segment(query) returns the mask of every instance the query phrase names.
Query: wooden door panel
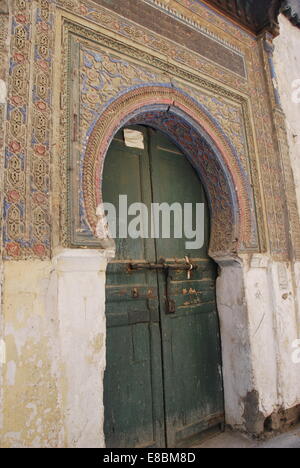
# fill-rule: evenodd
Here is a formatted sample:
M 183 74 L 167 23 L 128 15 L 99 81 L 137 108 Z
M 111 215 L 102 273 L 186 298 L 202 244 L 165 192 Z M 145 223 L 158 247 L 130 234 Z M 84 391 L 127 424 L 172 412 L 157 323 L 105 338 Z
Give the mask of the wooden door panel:
M 107 354 L 116 358 L 109 362 L 109 371 L 106 375 L 105 387 L 111 391 L 106 391 L 104 400 L 105 414 L 105 425 L 106 443 L 109 448 L 144 447 L 160 447 L 164 445 L 164 421 L 163 408 L 157 402 L 156 388 L 162 388 L 162 382 L 156 383 L 160 378 L 153 366 L 153 359 L 151 355 L 151 348 L 159 349 L 160 339 L 159 324 L 145 324 L 133 324 L 126 326 L 109 327 L 107 342 Z
M 156 280 L 150 273 L 141 272 L 130 274 L 126 271 L 122 272 L 125 264 L 111 263 L 108 268 L 106 294 L 107 350 L 107 360 L 108 370 L 105 374 L 105 425 L 106 443 L 109 448 L 120 447 L 163 447 L 165 443 L 162 372 L 161 341 L 158 307 L 158 290 Z
M 136 202 L 143 203 L 150 208 L 151 198 L 151 183 L 149 173 L 149 163 L 147 145 L 147 139 L 145 135 L 145 149 L 127 148 L 122 140 L 122 132 L 120 132 L 113 141 L 108 154 L 106 158 L 104 172 L 105 176 L 103 180 L 103 190 L 104 202 L 112 203 L 116 208 L 119 214 L 119 195 L 126 195 L 128 206 Z M 116 257 L 120 262 L 124 260 L 155 260 L 155 254 L 154 243 L 152 239 L 132 239 L 128 237 L 124 239 L 118 237 L 116 240 Z M 120 220 L 128 225 L 131 218 L 129 217 Z
M 175 315 L 168 319 L 168 326 L 164 328 L 163 334 L 164 348 L 164 377 L 166 400 L 166 422 L 168 433 L 168 447 L 176 447 L 185 442 L 189 444 L 188 440 L 180 439 L 185 429 L 189 429 L 189 438 L 200 436 L 198 429 L 203 420 L 214 419 L 218 414 L 219 422 L 223 421 L 223 399 L 222 388 L 220 384 L 221 372 L 219 350 L 217 346 L 211 346 L 215 341 L 215 336 L 211 333 L 218 326 L 211 309 L 204 313 L 191 313 L 187 315 Z
M 186 239 L 159 239 L 117 240 L 117 258 L 108 266 L 106 296 L 107 338 L 107 370 L 105 374 L 105 428 L 107 447 L 184 447 L 197 440 L 203 431 L 221 423 L 224 419 L 219 328 L 215 294 L 216 267 L 207 254 L 209 238 L 209 212 L 204 191 L 196 173 L 180 150 L 159 132 L 138 127 L 144 134 L 145 150 L 126 148 L 120 131 L 111 147 L 105 164 L 104 181 L 104 200 L 118 205 L 118 194 L 128 194 L 128 203 L 143 202 L 150 208 L 150 203 L 206 203 L 205 245 L 199 250 L 187 250 L 185 245 Z M 132 263 L 156 263 L 163 257 L 167 263 L 184 262 L 187 254 L 197 268 L 188 280 L 186 271 L 178 270 L 160 272 L 143 269 L 134 272 L 128 267 Z M 167 306 L 169 299 L 173 303 L 174 310 Z
M 116 259 L 109 264 L 107 272 L 106 301 L 107 341 L 107 367 L 104 382 L 105 428 L 106 445 L 111 448 L 144 447 L 165 447 L 161 343 L 159 319 L 158 288 L 156 276 L 145 271 L 129 271 L 128 264 L 133 261 L 155 261 L 155 248 L 153 239 L 116 239 Z M 118 200 L 119 194 L 128 196 L 128 204 L 142 202 L 150 207 L 151 199 L 149 160 L 147 150 L 147 139 L 145 138 L 146 150 L 126 149 L 121 131 L 114 140 L 105 162 L 103 195 L 104 201 L 112 203 L 118 208 Z
M 171 206 L 175 203 L 179 203 L 183 206 L 186 202 L 193 205 L 193 217 L 195 220 L 195 203 L 205 203 L 205 218 L 208 222 L 204 225 L 205 237 L 205 245 L 199 250 L 190 250 L 186 248 L 186 244 L 187 240 L 184 235 L 184 228 L 182 229 L 183 233 L 183 237 L 179 239 L 174 238 L 174 220 L 171 216 L 171 239 L 164 239 L 160 237 L 156 243 L 157 258 L 162 257 L 169 260 L 176 258 L 182 259 L 186 255 L 191 255 L 192 257 L 207 258 L 207 252 L 209 240 L 209 210 L 203 187 L 198 176 L 187 159 L 173 143 L 169 139 L 159 132 L 151 130 L 150 147 L 151 172 L 153 192 L 153 201 L 156 203 L 167 203 Z
M 167 284 L 163 275 L 159 275 L 163 354 L 163 361 L 167 447 L 180 447 L 198 438 L 204 429 L 220 423 L 224 418 L 222 378 L 219 328 L 215 292 L 216 267 L 207 254 L 209 242 L 209 209 L 204 191 L 194 170 L 186 158 L 168 139 L 158 132 L 152 132 L 150 152 L 153 198 L 156 203 L 205 203 L 205 243 L 202 248 L 195 250 L 187 250 L 185 243 L 187 238 L 166 240 L 161 238 L 156 240 L 157 257 L 167 256 L 167 263 L 182 262 L 187 255 L 198 268 L 188 280 L 186 272 L 173 270 L 169 272 Z M 170 314 L 166 305 L 171 300 L 175 313 Z

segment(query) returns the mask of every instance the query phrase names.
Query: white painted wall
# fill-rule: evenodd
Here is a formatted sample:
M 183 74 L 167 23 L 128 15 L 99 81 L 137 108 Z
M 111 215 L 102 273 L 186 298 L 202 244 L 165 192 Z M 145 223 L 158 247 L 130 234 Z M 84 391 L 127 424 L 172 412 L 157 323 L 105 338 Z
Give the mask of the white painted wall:
M 7 359 L 1 370 L 3 397 L 3 405 L 0 422 L 0 447 L 34 447 L 100 448 L 104 446 L 103 425 L 103 379 L 105 364 L 105 340 L 106 336 L 105 313 L 105 274 L 108 257 L 113 253 L 94 250 L 63 250 L 58 252 L 52 261 L 12 261 L 4 263 L 3 316 Z
M 266 417 L 279 409 L 290 409 L 300 403 L 300 365 L 293 362 L 292 358 L 293 352 L 293 344 L 299 335 L 299 315 L 297 299 L 297 293 L 294 282 L 293 271 L 290 264 L 275 262 L 266 256 L 257 255 L 248 260 L 244 259 L 244 277 L 249 319 L 249 328 L 253 369 L 254 369 L 254 385 L 260 396 L 260 407 L 262 412 Z
M 274 41 L 275 48 L 274 55 L 274 62 L 277 75 L 278 85 L 282 106 L 286 116 L 289 143 L 290 149 L 291 159 L 296 187 L 299 211 L 300 214 L 300 29 L 292 25 L 290 21 L 285 16 L 280 15 L 279 19 L 280 25 L 280 34 Z
M 4 404 L 0 426 L 0 447 L 104 447 L 104 435 L 103 380 L 106 350 L 105 345 L 106 330 L 105 317 L 105 273 L 108 259 L 113 256 L 113 251 L 79 250 L 60 250 L 51 261 L 4 262 L 4 273 L 3 310 L 5 339 L 7 350 L 7 363 L 2 367 L 3 399 Z M 268 256 L 260 255 L 250 256 L 246 255 L 239 259 L 219 262 L 222 271 L 217 283 L 217 296 L 221 327 L 226 416 L 227 423 L 238 429 L 262 432 L 265 418 L 280 408 L 288 409 L 300 403 L 300 365 L 292 362 L 292 343 L 298 336 L 297 311 L 290 265 L 273 262 Z
M 105 272 L 108 258 L 114 253 L 92 250 L 62 250 L 50 261 L 4 262 L 3 319 L 2 323 L 7 350 L 7 363 L 1 368 L 0 381 L 4 405 L 0 394 L 0 447 L 24 446 L 31 447 L 55 446 L 64 447 L 103 447 L 103 376 L 105 364 Z M 258 397 L 259 423 L 263 427 L 264 418 L 280 408 L 288 409 L 300 403 L 300 364 L 292 363 L 293 343 L 300 335 L 300 264 L 292 265 L 275 262 L 265 255 L 244 256 L 236 261 L 221 262 L 222 272 L 217 285 L 218 306 L 220 315 L 224 368 L 225 400 L 227 423 L 238 428 L 244 428 L 247 409 Z M 274 59 L 278 77 L 278 84 L 287 121 L 291 158 L 296 184 L 300 213 L 300 104 L 292 101 L 292 83 L 300 78 L 300 32 L 283 15 L 280 19 L 281 34 L 275 41 Z M 5 87 L 0 81 L 0 105 L 5 99 Z M 251 431 L 251 420 L 247 426 Z
M 217 296 L 221 330 L 226 421 L 232 427 L 258 433 L 263 431 L 265 419 L 280 409 L 288 410 L 300 404 L 300 363 L 293 362 L 293 344 L 300 335 L 299 322 L 300 317 L 298 306 L 299 284 L 299 272 L 294 283 L 293 270 L 290 264 L 275 262 L 267 255 L 244 255 L 234 261 L 220 263 L 221 274 L 217 281 Z M 300 271 L 300 265 L 296 265 L 296 271 Z
M 60 358 L 63 365 L 62 381 L 63 385 L 63 415 L 65 434 L 65 445 L 69 448 L 100 448 L 105 446 L 103 430 L 104 417 L 103 396 L 103 382 L 106 359 L 105 347 L 106 335 L 105 306 L 105 274 L 108 257 L 113 256 L 112 252 L 101 252 L 94 250 L 66 250 L 54 257 L 55 273 L 55 280 L 57 291 L 57 309 L 59 320 L 58 329 L 60 348 Z
M 297 263 L 291 267 L 274 265 L 271 269 L 271 278 L 273 285 L 273 297 L 276 313 L 277 343 L 279 378 L 279 395 L 285 408 L 300 403 L 300 364 L 290 364 L 290 348 L 292 341 L 300 338 L 300 264 Z M 286 118 L 291 161 L 296 188 L 298 207 L 300 214 L 300 29 L 292 25 L 290 21 L 281 14 L 279 18 L 280 26 L 280 35 L 275 39 L 274 62 L 277 79 L 277 86 L 279 91 L 281 102 Z M 284 268 L 286 268 L 286 281 L 284 277 Z
M 236 428 L 243 427 L 244 423 L 244 412 L 243 399 L 253 390 L 253 373 L 251 357 L 248 310 L 245 298 L 245 291 L 242 262 L 238 260 L 218 262 L 221 268 L 221 273 L 217 281 L 217 302 L 220 321 L 221 340 L 222 346 L 223 374 L 225 401 L 226 424 Z

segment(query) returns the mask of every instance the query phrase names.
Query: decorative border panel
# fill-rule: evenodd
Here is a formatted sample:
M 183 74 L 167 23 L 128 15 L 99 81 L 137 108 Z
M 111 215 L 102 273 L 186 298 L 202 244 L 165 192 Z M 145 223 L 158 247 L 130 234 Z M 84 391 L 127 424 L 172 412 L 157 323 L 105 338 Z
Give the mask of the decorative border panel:
M 51 125 L 51 101 L 53 38 L 53 21 L 52 0 L 27 1 L 23 0 L 15 0 L 13 10 L 15 15 L 13 19 L 10 66 L 9 97 L 7 115 L 7 133 L 5 159 L 4 212 L 5 223 L 3 232 L 6 257 L 16 259 L 32 257 L 44 258 L 49 257 L 51 245 L 50 192 Z
M 9 37 L 10 21 L 9 7 L 7 2 L 1 2 L 0 5 L 0 73 L 1 87 L 3 86 L 3 90 L 1 89 L 3 95 L 0 104 L 0 199 L 1 207 L 3 204 L 3 186 L 4 180 L 3 176 L 4 170 L 5 134 L 6 130 L 6 107 L 5 98 L 6 90 L 4 87 L 6 85 L 8 77 L 8 51 L 7 38 Z M 0 230 L 1 234 L 0 245 L 0 254 L 2 257 L 2 249 L 3 241 L 2 237 L 3 223 L 3 216 L 0 217 Z
M 223 222 L 218 228 L 219 243 L 214 239 L 214 251 L 226 251 L 223 232 L 228 234 L 227 250 L 258 251 L 259 246 L 251 179 L 251 165 L 256 165 L 255 157 L 250 164 L 247 131 L 252 139 L 250 127 L 245 125 L 245 115 L 249 119 L 248 101 L 240 95 L 175 65 L 174 66 L 148 53 L 140 51 L 115 39 L 91 30 L 66 19 L 64 23 L 65 65 L 66 82 L 62 94 L 67 97 L 66 104 L 63 114 L 68 116 L 66 126 L 67 132 L 63 134 L 61 139 L 66 141 L 65 151 L 70 155 L 62 173 L 67 173 L 66 167 L 72 168 L 66 183 L 69 196 L 66 215 L 63 225 L 70 226 L 65 238 L 66 245 L 83 246 L 100 246 L 99 240 L 95 238 L 97 205 L 101 200 L 101 165 L 95 162 L 89 167 L 87 161 L 103 148 L 104 154 L 114 134 L 131 116 L 129 107 L 125 110 L 123 101 L 129 103 L 129 96 L 137 97 L 136 111 L 154 103 L 180 106 L 180 102 L 194 120 L 211 127 L 212 141 L 219 133 L 222 150 L 231 155 L 231 175 L 234 187 L 232 191 L 237 191 L 240 205 L 236 207 L 231 200 L 231 212 L 240 211 L 238 216 L 243 222 L 240 227 L 241 231 L 238 236 L 234 227 L 229 235 L 228 230 L 230 221 L 221 216 Z M 97 136 L 99 148 L 90 142 L 100 126 L 102 135 Z M 216 217 L 219 208 L 215 205 Z M 113 128 L 111 122 L 116 122 Z
M 287 150 L 282 117 L 278 108 L 274 119 L 272 95 L 266 70 L 267 64 L 260 41 L 200 1 L 178 0 L 141 0 L 155 17 L 159 9 L 161 21 L 175 21 L 179 39 L 181 26 L 192 37 L 209 37 L 212 45 L 211 54 L 218 54 L 225 48 L 234 56 L 243 58 L 246 74 L 237 66 L 230 68 L 200 50 L 186 47 L 184 41 L 179 43 L 164 29 L 161 34 L 151 31 L 144 20 L 134 21 L 119 14 L 104 0 L 13 0 L 12 39 L 11 44 L 6 122 L 4 172 L 3 242 L 5 257 L 10 259 L 47 258 L 51 255 L 53 227 L 58 225 L 56 218 L 60 216 L 60 244 L 79 246 L 98 245 L 94 235 L 93 227 L 87 217 L 83 191 L 84 160 L 91 135 L 106 109 L 123 96 L 144 86 L 170 87 L 188 97 L 210 120 L 212 126 L 220 133 L 237 165 L 247 204 L 248 223 L 239 249 L 250 252 L 270 250 L 273 257 L 280 260 L 289 260 L 291 243 L 296 257 L 300 259 L 298 232 L 299 220 L 296 210 Z M 53 86 L 53 59 L 61 57 L 62 71 L 59 86 Z M 53 102 L 59 102 L 61 107 L 59 141 L 56 129 L 54 138 L 53 116 L 57 119 L 59 110 L 53 108 Z M 52 199 L 53 182 L 62 195 L 60 207 Z M 60 160 L 61 164 L 61 176 L 53 181 L 52 176 L 58 173 L 52 162 Z M 54 47 L 54 38 L 62 32 L 62 43 Z M 74 169 L 74 179 L 69 179 L 70 168 Z M 74 225 L 70 227 L 68 220 L 74 220 Z M 107 8 L 98 4 L 107 3 Z M 97 56 L 104 60 L 97 62 Z

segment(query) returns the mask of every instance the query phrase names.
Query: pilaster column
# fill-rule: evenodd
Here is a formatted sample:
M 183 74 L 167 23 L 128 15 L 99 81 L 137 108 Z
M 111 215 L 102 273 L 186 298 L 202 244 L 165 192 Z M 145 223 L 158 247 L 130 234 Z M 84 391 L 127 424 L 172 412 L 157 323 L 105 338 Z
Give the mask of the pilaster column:
M 103 378 L 105 367 L 105 344 L 106 334 L 105 311 L 105 274 L 108 261 L 113 255 L 113 251 L 105 251 L 72 249 L 59 251 L 53 260 L 57 284 L 57 307 L 59 327 L 59 338 L 61 362 L 61 388 L 64 423 L 65 443 L 68 448 L 99 448 L 104 447 L 103 425 L 104 419 L 103 394 Z

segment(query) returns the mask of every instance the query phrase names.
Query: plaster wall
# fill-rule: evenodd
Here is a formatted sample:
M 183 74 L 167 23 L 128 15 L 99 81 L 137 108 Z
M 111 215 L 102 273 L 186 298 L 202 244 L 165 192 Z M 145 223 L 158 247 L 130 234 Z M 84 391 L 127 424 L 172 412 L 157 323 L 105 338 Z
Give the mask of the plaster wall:
M 114 253 L 84 249 L 57 251 L 52 260 L 5 261 L 3 265 L 3 287 L 0 314 L 0 333 L 6 347 L 6 358 L 0 373 L 0 447 L 104 447 L 103 424 L 103 376 L 105 365 L 105 273 L 107 261 Z M 293 343 L 300 335 L 300 265 L 274 261 L 267 255 L 245 255 L 234 260 L 220 260 L 221 272 L 217 284 L 218 307 L 220 316 L 223 354 L 226 420 L 231 426 L 252 432 L 261 432 L 266 418 L 281 408 L 288 409 L 300 403 L 300 365 L 292 362 Z M 300 171 L 299 154 L 300 134 L 299 103 L 293 102 L 293 83 L 300 78 L 300 65 L 297 59 L 300 31 L 292 26 L 283 15 L 280 19 L 281 34 L 275 41 L 274 57 L 282 103 L 287 119 L 291 157 L 300 208 Z M 0 75 L 0 106 L 6 103 L 6 77 Z
M 3 318 L 4 338 L 6 345 L 6 360 L 1 372 L 3 387 L 3 413 L 0 422 L 0 447 L 100 447 L 104 445 L 102 428 L 103 422 L 102 386 L 105 361 L 105 326 L 104 303 L 106 256 L 100 252 L 90 251 L 62 251 L 51 261 L 4 262 Z
M 281 410 L 289 410 L 300 403 L 300 365 L 293 362 L 293 344 L 299 335 L 299 313 L 297 303 L 298 292 L 294 285 L 291 264 L 272 261 L 268 255 L 244 255 L 234 261 L 221 263 L 221 274 L 218 279 L 217 284 L 218 312 L 219 310 L 222 344 L 226 421 L 230 426 L 254 433 L 263 433 L 265 420 L 271 415 Z
M 104 412 L 103 405 L 103 377 L 105 366 L 105 273 L 107 261 L 114 253 L 85 250 L 62 250 L 49 262 L 4 262 L 3 318 L 6 349 L 6 363 L 2 366 L 3 394 L 3 413 L 0 422 L 0 447 L 103 447 L 105 443 L 103 431 Z M 281 408 L 288 409 L 300 403 L 299 375 L 300 366 L 292 361 L 292 342 L 297 338 L 299 318 L 295 303 L 295 292 L 289 265 L 271 261 L 269 257 L 261 255 L 228 261 L 220 261 L 221 271 L 217 284 L 218 307 L 222 337 L 226 422 L 234 428 L 259 433 L 263 431 L 266 418 Z
M 300 29 L 292 25 L 290 21 L 285 16 L 280 15 L 279 19 L 280 25 L 280 35 L 274 41 L 275 48 L 274 53 L 274 62 L 277 75 L 278 87 L 282 106 L 286 116 L 286 120 L 292 167 L 293 169 L 296 188 L 299 212 L 300 210 L 300 62 L 299 57 Z
M 293 361 L 293 344 L 299 335 L 299 315 L 297 297 L 298 292 L 295 287 L 293 273 L 294 269 L 289 263 L 275 262 L 266 256 L 258 255 L 244 262 L 244 271 L 245 287 L 249 318 L 249 326 L 254 382 L 254 387 L 259 393 L 259 407 L 261 412 L 265 416 L 275 413 L 280 409 L 287 410 L 294 407 L 300 403 L 300 366 Z

